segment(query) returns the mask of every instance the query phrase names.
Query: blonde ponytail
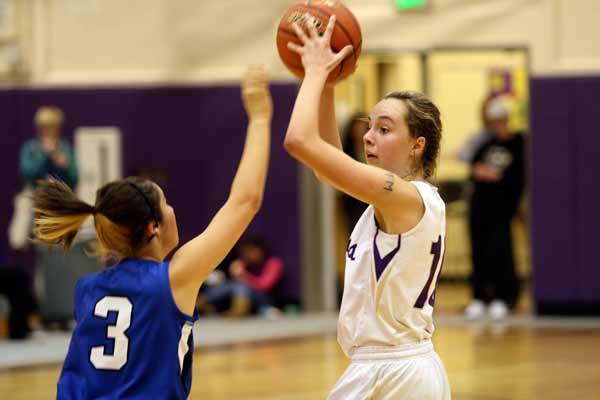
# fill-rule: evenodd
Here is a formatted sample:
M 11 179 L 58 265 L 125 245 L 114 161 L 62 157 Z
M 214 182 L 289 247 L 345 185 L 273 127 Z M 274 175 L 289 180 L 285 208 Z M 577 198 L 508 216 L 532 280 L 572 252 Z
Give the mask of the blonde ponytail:
M 52 178 L 39 182 L 33 196 L 35 213 L 34 226 L 35 241 L 53 245 L 63 245 L 65 253 L 69 251 L 76 236 L 83 223 L 90 215 L 94 215 L 94 224 L 98 241 L 92 248 L 92 254 L 102 259 L 111 258 L 133 257 L 141 248 L 149 243 L 153 236 L 147 236 L 146 229 L 149 222 L 161 223 L 163 217 L 160 208 L 160 193 L 151 181 L 133 177 L 108 183 L 98 190 L 95 206 L 90 205 L 78 199 L 74 192 L 62 181 Z
M 95 214 L 95 208 L 77 198 L 77 197 L 71 188 L 63 182 L 54 178 L 50 178 L 39 182 L 33 196 L 34 208 L 35 215 L 34 220 L 34 240 L 38 242 L 53 245 L 63 244 L 65 254 L 69 251 L 76 236 L 84 222 L 90 215 Z
M 94 220 L 95 228 L 98 239 L 98 243 L 93 253 L 100 259 L 108 259 L 111 253 L 116 253 L 120 257 L 129 257 L 134 255 L 134 250 L 131 245 L 131 235 L 130 230 L 113 222 L 107 217 L 100 213 L 96 213 Z

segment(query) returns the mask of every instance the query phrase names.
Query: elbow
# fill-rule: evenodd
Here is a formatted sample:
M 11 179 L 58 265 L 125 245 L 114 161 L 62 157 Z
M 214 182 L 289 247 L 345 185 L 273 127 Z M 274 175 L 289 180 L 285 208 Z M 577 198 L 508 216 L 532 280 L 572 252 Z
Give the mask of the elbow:
M 284 141 L 284 147 L 287 152 L 294 157 L 298 157 L 297 156 L 302 150 L 303 144 L 301 140 L 296 137 L 292 132 L 288 131 Z
M 253 215 L 257 214 L 261 208 L 263 203 L 263 197 L 262 193 L 260 193 L 253 196 L 249 197 L 248 202 L 248 206 Z
M 244 209 L 250 214 L 254 215 L 258 213 L 258 212 L 262 206 L 263 200 L 263 194 L 259 192 L 249 193 L 244 195 L 237 199 L 237 204 Z

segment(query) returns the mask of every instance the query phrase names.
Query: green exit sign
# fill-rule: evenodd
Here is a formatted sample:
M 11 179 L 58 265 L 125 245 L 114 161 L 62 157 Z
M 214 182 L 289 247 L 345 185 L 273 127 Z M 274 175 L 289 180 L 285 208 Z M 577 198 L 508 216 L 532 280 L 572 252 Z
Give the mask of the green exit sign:
M 411 10 L 424 9 L 427 5 L 427 0 L 394 0 L 396 6 L 400 11 Z

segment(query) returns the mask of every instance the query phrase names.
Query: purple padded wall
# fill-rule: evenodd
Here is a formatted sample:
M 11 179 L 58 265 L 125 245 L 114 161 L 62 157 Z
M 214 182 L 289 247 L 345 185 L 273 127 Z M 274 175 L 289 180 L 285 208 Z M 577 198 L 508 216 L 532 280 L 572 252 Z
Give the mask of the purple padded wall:
M 20 186 L 20 181 L 17 173 L 19 154 L 19 150 L 22 139 L 18 132 L 22 129 L 19 125 L 16 111 L 18 107 L 16 93 L 12 91 L 2 91 L 0 95 L 0 175 L 2 183 L 4 187 L 0 192 L 0 266 L 7 262 L 8 249 L 7 238 L 7 229 L 13 210 L 13 198 Z
M 534 297 L 546 301 L 558 302 L 571 300 L 577 295 L 578 287 L 576 279 L 564 279 L 569 276 L 578 276 L 575 247 L 575 227 L 573 223 L 575 216 L 575 190 L 573 153 L 568 149 L 573 149 L 575 136 L 571 101 L 572 83 L 558 80 L 533 79 L 531 83 L 531 140 L 530 155 L 531 177 L 532 246 Z
M 531 83 L 532 144 L 531 148 L 532 184 L 532 226 L 534 297 L 539 310 L 546 312 L 600 313 L 600 270 L 597 259 L 598 239 L 600 192 L 597 175 L 600 170 L 600 137 L 597 132 L 598 98 L 600 94 L 600 77 L 577 78 L 561 77 L 557 78 L 535 78 Z
M 600 93 L 600 78 L 581 78 L 576 80 L 573 99 L 575 114 L 574 118 L 576 137 L 574 149 L 575 153 L 575 164 L 577 188 L 576 195 L 576 208 L 577 212 L 576 227 L 576 235 L 577 241 L 575 249 L 577 254 L 579 269 L 579 287 L 581 302 L 600 303 L 600 270 L 599 255 L 600 245 L 599 241 L 600 213 L 600 134 L 598 130 L 598 108 Z
M 0 193 L 0 226 L 6 227 L 12 211 L 11 198 L 21 185 L 17 176 L 18 151 L 22 142 L 32 135 L 32 116 L 38 106 L 52 103 L 62 108 L 66 114 L 65 136 L 70 137 L 77 126 L 118 126 L 123 133 L 124 175 L 133 174 L 141 168 L 151 167 L 164 170 L 168 177 L 164 190 L 168 200 L 175 206 L 182 243 L 202 231 L 225 200 L 243 148 L 246 120 L 240 98 L 239 86 L 225 87 L 84 88 L 32 89 L 0 90 L 0 133 L 3 156 L 0 160 L 0 168 L 6 189 Z M 275 106 L 271 161 L 263 208 L 248 231 L 264 234 L 276 254 L 282 255 L 287 266 L 283 290 L 290 298 L 300 298 L 299 245 L 299 216 L 297 170 L 296 163 L 281 148 L 296 92 L 296 85 L 272 85 Z M 1 246 L 6 244 L 6 229 L 1 229 L 0 234 Z

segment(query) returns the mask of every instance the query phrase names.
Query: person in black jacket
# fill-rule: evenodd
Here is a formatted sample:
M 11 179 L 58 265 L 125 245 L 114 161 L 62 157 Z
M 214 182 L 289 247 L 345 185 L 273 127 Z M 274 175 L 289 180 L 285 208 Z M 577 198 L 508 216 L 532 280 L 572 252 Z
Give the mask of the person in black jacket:
M 518 210 L 525 183 L 524 148 L 524 136 L 519 132 L 512 132 L 509 128 L 509 110 L 501 97 L 489 102 L 486 111 L 493 136 L 484 141 L 475 153 L 471 162 L 471 178 L 473 190 L 470 201 L 469 228 L 471 241 L 473 270 L 471 279 L 473 300 L 466 308 L 465 313 L 468 318 L 479 318 L 487 311 L 492 319 L 500 319 L 506 316 L 509 310 L 516 305 L 519 291 L 519 283 L 516 275 L 511 230 L 511 222 Z
M 363 137 L 369 128 L 369 123 L 366 114 L 362 112 L 356 112 L 349 120 L 345 127 L 343 136 L 342 147 L 344 152 L 353 158 L 360 161 L 365 162 Z M 343 207 L 344 216 L 349 229 L 355 226 L 361 216 L 367 207 L 367 204 L 344 193 L 341 193 L 341 203 Z
M 10 339 L 24 339 L 28 337 L 32 330 L 29 323 L 29 317 L 32 312 L 36 310 L 37 306 L 32 292 L 27 274 L 22 269 L 15 267 L 0 266 L 0 295 L 4 295 L 10 304 L 10 312 L 8 316 L 8 334 Z

